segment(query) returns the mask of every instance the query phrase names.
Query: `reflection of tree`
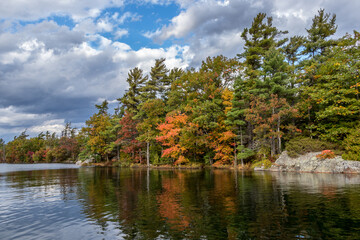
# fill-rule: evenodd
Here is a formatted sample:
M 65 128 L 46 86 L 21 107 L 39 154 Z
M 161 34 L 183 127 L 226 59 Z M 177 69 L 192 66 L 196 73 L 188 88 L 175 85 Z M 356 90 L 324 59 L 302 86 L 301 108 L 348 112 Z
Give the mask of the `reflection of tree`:
M 107 237 L 106 233 L 121 234 L 119 238 L 132 239 L 286 239 L 310 238 L 319 239 L 360 239 L 358 228 L 360 221 L 360 201 L 358 185 L 343 185 L 343 182 L 355 181 L 356 176 L 350 178 L 345 176 L 319 175 L 319 184 L 313 184 L 316 179 L 313 175 L 276 175 L 265 173 L 241 172 L 222 170 L 191 171 L 187 170 L 159 170 L 103 168 L 81 168 L 83 169 L 48 170 L 8 173 L 3 178 L 12 187 L 21 192 L 36 190 L 39 194 L 49 195 L 55 190 L 63 201 L 78 199 L 82 207 L 83 216 L 87 223 L 101 227 L 97 234 Z M 301 185 L 296 179 L 300 178 L 308 183 Z
M 162 180 L 162 186 L 163 190 L 157 197 L 159 205 L 159 211 L 160 215 L 164 218 L 171 228 L 181 231 L 185 230 L 185 228 L 189 226 L 189 222 L 188 217 L 183 214 L 182 207 L 180 202 L 181 198 L 181 194 L 184 190 L 184 176 L 181 172 L 177 172 L 174 177 L 166 178 Z

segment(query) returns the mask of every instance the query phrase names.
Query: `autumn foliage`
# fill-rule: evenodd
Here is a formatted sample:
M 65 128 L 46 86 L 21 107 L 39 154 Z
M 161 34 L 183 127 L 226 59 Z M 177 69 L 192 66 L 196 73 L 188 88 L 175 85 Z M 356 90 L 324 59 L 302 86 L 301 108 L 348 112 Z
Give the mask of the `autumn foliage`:
M 181 164 L 185 163 L 189 161 L 185 156 L 187 150 L 183 143 L 183 135 L 186 128 L 188 117 L 184 114 L 179 113 L 175 113 L 175 114 L 167 116 L 165 119 L 165 123 L 159 125 L 158 128 L 160 132 L 160 136 L 155 139 L 160 142 L 163 146 L 168 147 L 162 152 L 162 157 L 170 158 L 174 160 L 174 164 Z
M 333 151 L 329 150 L 323 150 L 320 154 L 316 155 L 317 158 L 322 159 L 330 159 L 335 157 L 335 153 Z
M 306 28 L 307 35 L 288 38 L 283 36 L 288 32 L 277 29 L 272 23 L 272 18 L 263 13 L 256 15 L 250 27 L 244 29 L 241 36 L 244 42 L 244 49 L 237 57 L 231 58 L 220 56 L 206 58 L 197 69 L 191 68 L 187 70 L 176 68 L 168 69 L 165 58 L 156 59 L 152 68 L 143 70 L 137 67 L 130 70 L 126 81 L 129 86 L 123 95 L 118 97 L 118 107 L 113 111 L 109 111 L 107 101 L 95 106 L 98 111 L 90 117 L 85 126 L 76 134 L 60 136 L 45 134 L 30 138 L 25 132 L 5 145 L 1 140 L 0 159 L 11 162 L 23 162 L 62 161 L 93 158 L 99 161 L 117 161 L 120 165 L 124 163 L 170 164 L 181 165 L 186 164 L 233 165 L 237 168 L 237 161 L 244 165 L 255 160 L 274 160 L 286 147 L 291 156 L 317 150 L 336 149 L 348 160 L 359 160 L 360 146 L 359 140 L 360 88 L 359 60 L 360 56 L 360 34 L 355 31 L 335 40 L 337 27 L 335 23 L 335 16 L 325 13 L 323 9 L 318 11 L 310 27 Z M 333 157 L 333 152 L 324 152 L 318 156 L 324 158 Z

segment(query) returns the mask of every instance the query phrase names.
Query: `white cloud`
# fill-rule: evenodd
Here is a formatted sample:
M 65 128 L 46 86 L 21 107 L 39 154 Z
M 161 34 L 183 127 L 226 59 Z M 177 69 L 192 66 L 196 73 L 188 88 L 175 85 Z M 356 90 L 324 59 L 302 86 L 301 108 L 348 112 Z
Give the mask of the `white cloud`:
M 86 19 L 82 19 L 84 20 L 80 21 L 75 25 L 74 30 L 75 31 L 84 32 L 82 33 L 92 34 L 96 33 L 97 27 L 92 18 L 88 18 Z
M 20 112 L 23 110 L 17 108 L 13 106 L 9 106 L 5 108 L 0 108 L 0 126 L 4 126 L 4 125 L 13 127 L 17 126 L 26 125 L 26 123 L 31 122 L 35 122 L 41 120 L 39 121 L 49 118 L 51 118 L 51 114 L 37 114 Z
M 55 133 L 60 134 L 63 129 L 64 129 L 65 125 L 65 120 L 63 119 L 51 119 L 53 120 L 49 120 L 45 121 L 39 125 L 37 125 L 33 126 L 28 129 L 29 133 L 37 134 L 48 131 L 51 133 Z
M 314 16 L 319 8 L 324 8 L 328 12 L 336 13 L 341 34 L 357 28 L 360 17 L 356 10 L 360 8 L 360 0 L 349 0 L 341 3 L 330 0 L 277 0 L 273 1 L 259 0 L 201 0 L 197 1 L 185 0 L 146 0 L 147 4 L 167 4 L 175 2 L 179 5 L 179 13 L 171 19 L 169 23 L 159 28 L 148 31 L 143 35 L 160 43 L 166 41 L 171 45 L 155 48 L 141 47 L 137 50 L 132 48 L 131 42 L 124 43 L 123 39 L 128 40 L 134 31 L 145 32 L 140 29 L 127 29 L 126 23 L 142 20 L 141 3 L 138 13 L 128 12 L 105 13 L 104 9 L 112 7 L 120 7 L 124 5 L 124 0 L 61 0 L 57 1 L 37 0 L 28 1 L 20 0 L 0 1 L 0 71 L 1 75 L 0 82 L 0 134 L 11 131 L 17 134 L 26 127 L 34 131 L 40 131 L 47 127 L 58 131 L 65 119 L 80 122 L 84 121 L 94 109 L 93 105 L 97 99 L 115 99 L 121 96 L 127 87 L 126 79 L 129 69 L 136 67 L 143 68 L 145 72 L 149 71 L 156 58 L 166 57 L 167 68 L 197 66 L 207 57 L 222 54 L 231 58 L 242 51 L 243 42 L 240 36 L 243 29 L 250 26 L 253 18 L 260 11 L 274 17 L 274 23 L 280 30 L 289 30 L 291 34 L 305 34 Z M 53 21 L 39 20 L 54 15 L 68 16 L 74 21 L 75 27 L 60 26 Z M 33 20 L 34 23 L 23 25 L 19 24 L 19 20 Z
M 116 39 L 121 39 L 122 37 L 127 36 L 129 32 L 127 31 L 129 30 L 123 29 L 118 29 L 115 33 L 115 39 L 118 40 Z
M 121 16 L 117 15 L 119 14 L 114 14 L 112 18 L 117 21 L 118 24 L 124 24 L 127 20 L 131 22 L 138 21 L 140 20 L 142 16 L 137 14 L 137 13 L 126 12 Z
M 0 102 L 0 131 L 0 136 L 11 133 L 17 135 L 26 128 L 33 132 L 40 132 L 46 129 L 58 132 L 62 127 L 65 118 L 71 121 L 83 121 L 89 117 L 94 109 L 93 104 L 96 99 L 115 99 L 121 97 L 127 86 L 126 80 L 129 69 L 138 66 L 149 72 L 156 58 L 167 57 L 166 63 L 169 68 L 176 67 L 187 67 L 191 60 L 188 46 L 176 45 L 163 49 L 142 48 L 134 51 L 129 45 L 119 41 L 115 42 L 98 34 L 95 34 L 80 38 L 73 38 L 74 31 L 57 25 L 53 23 L 44 22 L 39 25 L 30 25 L 23 27 L 20 32 L 0 34 L 0 69 L 2 73 L 0 93 L 1 97 Z M 48 29 L 48 23 L 52 26 L 51 31 L 62 37 L 58 39 L 35 29 Z M 94 41 L 100 44 L 96 48 L 86 41 Z
M 112 31 L 114 27 L 112 23 L 108 21 L 110 20 L 106 18 L 102 18 L 104 19 L 99 19 L 97 22 L 97 28 L 99 32 L 110 32 Z
M 68 15 L 72 17 L 76 21 L 89 17 L 97 17 L 102 9 L 113 7 L 120 7 L 124 5 L 124 0 L 90 0 L 92 1 L 84 0 L 59 0 L 55 1 L 43 0 L 34 0 L 30 1 L 18 0 L 12 0 L 10 1 L 0 1 L 0 17 L 7 19 L 34 20 L 47 17 L 54 14 L 59 15 Z
M 254 6 L 254 3 L 263 1 L 245 1 L 240 0 L 236 1 L 221 1 L 209 0 L 207 1 L 198 1 L 190 5 L 185 9 L 180 12 L 180 14 L 171 19 L 170 24 L 166 25 L 152 33 L 148 31 L 147 36 L 151 37 L 155 40 L 159 41 L 163 41 L 173 37 L 174 38 L 181 38 L 186 37 L 191 34 L 201 35 L 205 36 L 214 33 L 218 34 L 222 32 L 236 28 L 243 28 L 244 24 L 251 22 L 252 18 L 260 11 L 265 9 L 269 5 L 265 2 L 260 6 Z
M 174 45 L 165 49 L 161 48 L 157 49 L 146 48 L 142 48 L 136 51 L 125 48 L 117 48 L 113 58 L 115 62 L 121 63 L 125 63 L 129 68 L 138 67 L 148 72 L 153 65 L 156 59 L 164 57 L 166 60 L 166 64 L 168 68 L 172 68 L 177 67 L 184 68 L 188 67 L 191 60 L 191 55 L 187 53 L 189 52 L 189 46 L 184 46 Z

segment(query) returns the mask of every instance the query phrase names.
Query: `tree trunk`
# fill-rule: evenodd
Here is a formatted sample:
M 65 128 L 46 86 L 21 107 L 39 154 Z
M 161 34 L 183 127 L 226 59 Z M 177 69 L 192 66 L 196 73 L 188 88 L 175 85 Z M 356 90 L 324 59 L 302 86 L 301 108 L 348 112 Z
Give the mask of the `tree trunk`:
M 237 149 L 236 140 L 236 135 L 234 138 L 234 167 L 236 170 L 237 166 L 237 152 L 236 149 L 237 151 L 236 147 Z
M 251 123 L 248 123 L 247 129 L 249 138 L 249 145 L 252 146 L 254 145 L 253 136 L 253 127 Z
M 150 146 L 150 142 L 148 140 L 147 145 L 147 167 L 151 166 L 150 165 L 150 155 L 149 150 Z
M 243 146 L 243 140 L 242 127 L 240 127 L 240 136 L 241 146 Z M 241 165 L 243 169 L 244 166 L 243 157 L 241 157 Z
M 279 115 L 277 127 L 278 137 L 278 153 L 281 154 L 281 142 L 280 127 L 281 118 Z
M 273 157 L 275 153 L 275 135 L 271 136 L 271 157 Z M 274 107 L 272 109 L 272 114 L 274 117 L 275 112 Z
M 140 148 L 139 153 L 140 165 L 142 162 L 142 152 Z
M 308 117 L 309 123 L 308 123 L 310 126 L 311 122 L 310 109 L 308 109 Z M 313 138 L 312 133 L 312 127 L 310 130 L 310 138 L 312 139 Z

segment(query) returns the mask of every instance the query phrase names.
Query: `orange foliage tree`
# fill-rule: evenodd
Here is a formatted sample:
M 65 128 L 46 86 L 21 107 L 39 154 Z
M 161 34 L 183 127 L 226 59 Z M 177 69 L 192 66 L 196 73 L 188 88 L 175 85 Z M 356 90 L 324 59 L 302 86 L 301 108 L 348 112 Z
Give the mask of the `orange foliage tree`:
M 181 164 L 190 161 L 185 157 L 185 153 L 189 150 L 185 146 L 183 136 L 184 131 L 186 131 L 186 127 L 188 124 L 188 116 L 184 114 L 180 113 L 176 113 L 174 114 L 168 114 L 165 120 L 165 123 L 158 125 L 158 129 L 161 135 L 156 138 L 163 146 L 168 147 L 162 152 L 162 157 L 166 157 L 175 160 L 174 164 Z

